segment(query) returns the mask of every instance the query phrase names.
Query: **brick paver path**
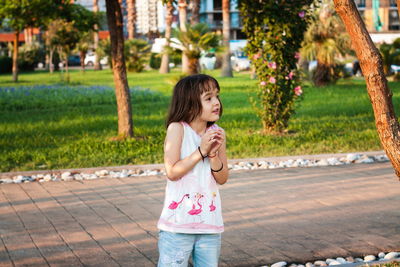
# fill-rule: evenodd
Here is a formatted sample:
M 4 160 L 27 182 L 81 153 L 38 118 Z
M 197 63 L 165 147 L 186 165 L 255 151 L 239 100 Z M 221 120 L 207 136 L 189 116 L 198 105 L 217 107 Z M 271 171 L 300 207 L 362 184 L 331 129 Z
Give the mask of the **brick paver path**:
M 386 251 L 400 250 L 400 184 L 389 163 L 376 163 L 368 165 L 362 164 L 333 167 L 260 170 L 232 173 L 229 181 L 221 189 L 226 230 L 224 234 L 220 262 L 220 266 L 258 266 L 282 260 L 290 262 L 303 262 L 339 256 L 358 256 Z M 83 266 L 154 266 L 158 259 L 156 222 L 160 213 L 164 195 L 165 177 L 141 177 L 120 179 L 104 179 L 85 181 L 9 184 L 0 185 L 0 266 Z

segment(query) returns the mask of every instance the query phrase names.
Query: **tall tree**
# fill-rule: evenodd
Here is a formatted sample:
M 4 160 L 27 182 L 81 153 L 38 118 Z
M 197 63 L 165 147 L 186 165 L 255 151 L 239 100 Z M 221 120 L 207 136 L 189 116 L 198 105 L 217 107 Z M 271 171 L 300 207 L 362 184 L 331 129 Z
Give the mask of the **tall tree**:
M 342 19 L 349 34 L 361 68 L 366 81 L 367 89 L 374 112 L 376 126 L 381 143 L 395 170 L 396 175 L 400 178 L 400 126 L 397 120 L 392 101 L 392 93 L 388 85 L 383 69 L 383 65 L 381 56 L 378 50 L 375 46 L 371 38 L 359 13 L 353 0 L 334 0 L 336 10 Z
M 186 0 L 178 0 L 179 18 L 180 31 L 182 32 L 186 32 L 187 30 L 186 26 L 187 20 L 187 4 Z M 184 73 L 188 73 L 190 72 L 189 67 L 189 60 L 186 54 L 184 53 L 182 53 L 182 72 Z
M 173 14 L 174 11 L 173 0 L 164 0 L 164 4 L 166 4 L 167 11 L 166 18 L 166 22 L 165 37 L 166 41 L 162 54 L 161 64 L 159 72 L 162 73 L 169 73 L 169 50 L 171 34 L 172 30 Z
M 97 51 L 98 50 L 99 42 L 99 26 L 97 23 L 94 26 L 93 39 L 93 47 L 95 55 L 94 70 L 101 70 L 102 68 L 101 64 L 100 63 L 100 58 Z M 98 0 L 93 0 L 93 12 L 96 14 L 98 14 L 99 10 Z
M 222 61 L 222 65 L 221 76 L 224 77 L 233 77 L 233 75 L 231 63 L 231 55 L 229 43 L 230 39 L 230 0 L 222 0 L 222 4 L 223 26 L 223 44 L 224 52 Z
M 190 24 L 193 25 L 194 25 L 200 22 L 200 18 L 199 14 L 200 10 L 200 0 L 191 0 L 191 11 Z
M 135 0 L 127 0 L 127 25 L 128 35 L 128 39 L 134 39 L 135 37 L 135 29 L 136 17 L 136 13 Z
M 122 17 L 121 7 L 118 0 L 106 0 L 107 18 L 111 42 L 112 66 L 114 78 L 118 115 L 118 136 L 121 138 L 133 137 L 133 127 L 130 94 L 127 78 L 124 54 L 123 22 Z
M 51 1 L 45 0 L 0 0 L 0 21 L 7 20 L 8 25 L 14 30 L 13 55 L 13 65 L 12 70 L 14 83 L 18 81 L 18 66 L 17 61 L 18 57 L 19 35 L 24 29 L 32 27 L 40 27 L 46 24 L 47 21 L 60 14 L 69 2 L 61 0 L 55 0 Z

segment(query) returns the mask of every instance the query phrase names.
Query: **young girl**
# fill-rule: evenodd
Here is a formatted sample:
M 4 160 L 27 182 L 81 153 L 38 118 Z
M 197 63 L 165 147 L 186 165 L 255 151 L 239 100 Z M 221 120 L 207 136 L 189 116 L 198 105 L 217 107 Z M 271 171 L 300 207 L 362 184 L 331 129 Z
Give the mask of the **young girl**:
M 207 75 L 201 74 L 186 77 L 179 81 L 174 89 L 167 122 L 167 132 L 164 147 L 164 159 L 167 178 L 167 182 L 164 206 L 158 224 L 160 231 L 158 244 L 160 256 L 158 266 L 187 266 L 191 254 L 194 266 L 217 266 L 220 252 L 221 240 L 221 234 L 224 229 L 221 211 L 221 202 L 217 184 L 223 185 L 228 179 L 225 132 L 215 124 L 222 114 L 222 105 L 219 99 L 219 84 L 215 79 Z

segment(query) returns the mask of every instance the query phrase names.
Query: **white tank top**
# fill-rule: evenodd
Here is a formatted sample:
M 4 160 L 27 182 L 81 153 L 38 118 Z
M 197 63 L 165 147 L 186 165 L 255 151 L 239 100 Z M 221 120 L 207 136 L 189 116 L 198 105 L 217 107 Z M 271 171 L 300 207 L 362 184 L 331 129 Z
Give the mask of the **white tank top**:
M 220 233 L 224 231 L 223 221 L 222 217 L 220 196 L 217 184 L 211 172 L 209 159 L 205 158 L 204 160 L 197 163 L 194 168 L 180 179 L 176 181 L 167 180 L 164 205 L 157 227 L 161 230 L 179 233 Z M 187 157 L 197 150 L 201 142 L 201 137 L 186 123 L 182 123 L 184 132 L 181 149 L 180 159 Z M 214 124 L 210 129 L 214 129 L 221 128 Z

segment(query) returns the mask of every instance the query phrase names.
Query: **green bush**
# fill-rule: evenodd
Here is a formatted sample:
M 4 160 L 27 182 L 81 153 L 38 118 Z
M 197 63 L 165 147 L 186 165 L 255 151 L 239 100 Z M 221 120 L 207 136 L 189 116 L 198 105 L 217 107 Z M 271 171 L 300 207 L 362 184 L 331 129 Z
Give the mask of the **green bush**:
M 147 41 L 140 39 L 130 39 L 132 40 L 127 40 L 125 43 L 125 57 L 127 70 L 131 72 L 140 72 L 144 70 L 145 66 L 149 61 L 150 57 L 150 50 L 151 48 Z
M 159 69 L 161 65 L 161 56 L 163 55 L 155 53 L 151 53 L 150 62 L 150 64 L 149 62 L 151 68 L 154 69 Z
M 18 63 L 18 67 L 20 71 L 33 71 L 35 66 L 39 61 L 44 62 L 45 53 L 43 48 L 41 47 L 39 43 L 35 43 L 29 44 L 25 44 L 19 48 Z
M 10 57 L 4 56 L 0 56 L 0 74 L 3 73 L 11 73 L 12 71 L 12 59 Z

